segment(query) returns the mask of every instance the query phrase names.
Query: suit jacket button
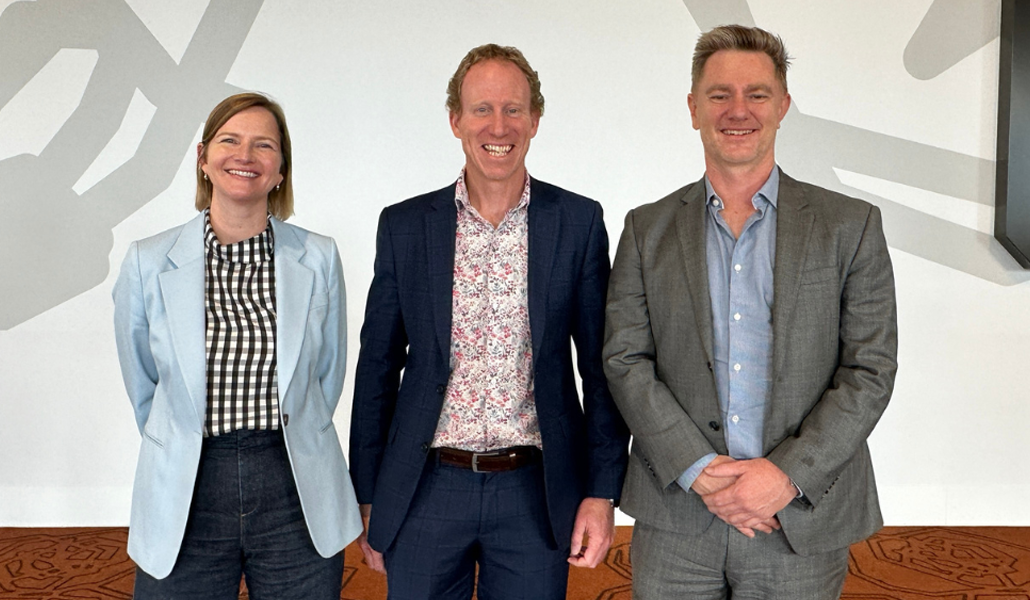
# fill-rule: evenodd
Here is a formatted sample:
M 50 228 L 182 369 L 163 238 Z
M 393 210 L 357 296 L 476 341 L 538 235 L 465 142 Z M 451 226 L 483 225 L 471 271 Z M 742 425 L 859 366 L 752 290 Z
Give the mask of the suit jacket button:
M 288 414 L 284 414 L 283 417 L 283 425 L 284 427 L 288 426 L 289 419 L 289 415 Z
M 716 421 L 710 421 L 708 424 L 710 428 L 714 431 L 719 431 L 721 428 L 718 422 Z
M 707 363 L 707 367 L 709 371 L 713 371 L 712 363 L 710 361 Z
M 436 388 L 436 393 L 439 394 L 444 394 L 446 391 L 446 386 L 444 385 L 438 385 Z
M 425 453 L 428 453 L 430 449 L 430 445 L 428 443 L 424 443 L 420 445 L 421 450 Z

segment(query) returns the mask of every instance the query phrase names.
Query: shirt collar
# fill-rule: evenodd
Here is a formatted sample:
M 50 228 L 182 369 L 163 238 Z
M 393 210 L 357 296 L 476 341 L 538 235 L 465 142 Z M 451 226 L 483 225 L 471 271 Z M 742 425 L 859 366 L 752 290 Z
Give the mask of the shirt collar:
M 774 165 L 773 169 L 765 182 L 752 198 L 753 207 L 763 213 L 766 202 L 774 208 L 778 208 L 778 192 L 780 175 L 778 166 Z M 722 204 L 721 200 L 714 190 L 706 173 L 704 180 L 706 191 L 706 205 L 711 206 L 714 199 L 719 199 Z
M 204 210 L 205 231 L 204 235 L 206 252 L 226 261 L 237 263 L 253 263 L 258 264 L 273 260 L 274 254 L 274 235 L 271 222 L 272 214 L 267 215 L 266 227 L 262 232 L 248 239 L 227 245 L 220 244 L 210 222 L 209 209 Z
M 479 214 L 471 205 L 465 181 L 465 170 L 463 167 L 456 182 L 455 201 L 459 209 L 463 207 L 467 210 Z M 509 214 L 527 207 L 530 201 L 530 182 L 531 180 L 527 169 L 525 176 L 523 191 L 518 204 L 507 212 Z

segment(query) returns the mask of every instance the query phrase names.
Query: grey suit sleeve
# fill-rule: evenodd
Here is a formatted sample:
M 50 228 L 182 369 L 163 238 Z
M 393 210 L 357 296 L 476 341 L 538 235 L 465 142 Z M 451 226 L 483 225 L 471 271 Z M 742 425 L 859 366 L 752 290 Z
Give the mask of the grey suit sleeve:
M 858 453 L 885 409 L 892 393 L 897 365 L 897 317 L 893 271 L 882 229 L 880 211 L 871 206 L 859 241 L 847 269 L 840 300 L 839 347 L 839 363 L 829 386 L 800 425 L 796 435 L 787 437 L 766 456 L 793 479 L 815 506 L 833 484 L 850 459 Z
M 659 378 L 655 342 L 652 334 L 641 248 L 632 210 L 627 216 L 610 277 L 606 314 L 605 342 L 603 350 L 604 366 L 612 394 L 633 435 L 634 454 L 642 453 L 663 487 L 670 485 L 698 460 L 708 454 L 716 452 L 666 384 Z

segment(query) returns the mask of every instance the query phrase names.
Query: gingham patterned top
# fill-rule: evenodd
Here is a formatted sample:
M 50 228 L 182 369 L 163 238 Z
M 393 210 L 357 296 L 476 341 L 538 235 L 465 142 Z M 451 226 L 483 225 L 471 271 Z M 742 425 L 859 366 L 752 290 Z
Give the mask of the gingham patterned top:
M 276 321 L 274 255 L 274 237 L 270 219 L 265 230 L 252 238 L 225 246 L 220 244 L 211 226 L 209 216 L 205 210 L 205 257 L 206 263 L 205 286 L 207 378 L 207 407 L 204 436 L 214 436 L 240 429 L 261 430 L 275 430 L 279 428 L 276 350 Z

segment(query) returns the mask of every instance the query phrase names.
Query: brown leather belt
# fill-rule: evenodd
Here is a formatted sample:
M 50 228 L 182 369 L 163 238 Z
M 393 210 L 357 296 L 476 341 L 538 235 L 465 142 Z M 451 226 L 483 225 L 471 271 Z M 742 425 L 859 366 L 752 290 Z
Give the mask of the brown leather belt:
M 541 461 L 541 452 L 538 448 L 531 446 L 520 446 L 485 452 L 474 452 L 450 448 L 434 448 L 431 453 L 439 460 L 440 464 L 467 469 L 480 473 L 509 471 Z

